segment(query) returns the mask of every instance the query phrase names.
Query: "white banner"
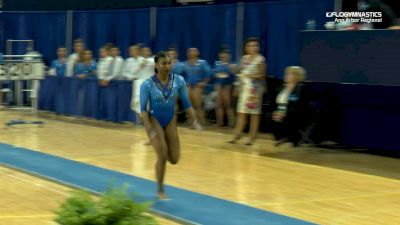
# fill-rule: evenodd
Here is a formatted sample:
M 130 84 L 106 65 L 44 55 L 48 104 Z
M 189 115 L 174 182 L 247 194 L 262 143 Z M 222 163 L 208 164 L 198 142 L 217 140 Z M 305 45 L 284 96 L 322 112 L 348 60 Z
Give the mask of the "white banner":
M 45 74 L 45 65 L 41 62 L 8 62 L 0 64 L 0 80 L 34 80 L 43 79 Z

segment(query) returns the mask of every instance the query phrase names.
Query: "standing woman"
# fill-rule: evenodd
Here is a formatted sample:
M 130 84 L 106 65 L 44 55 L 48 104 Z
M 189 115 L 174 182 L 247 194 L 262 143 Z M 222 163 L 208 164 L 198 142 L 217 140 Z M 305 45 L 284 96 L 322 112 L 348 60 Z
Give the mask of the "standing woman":
M 108 84 L 108 77 L 110 76 L 109 71 L 110 73 L 110 66 L 112 59 L 112 58 L 110 55 L 110 50 L 108 46 L 102 46 L 99 50 L 99 58 L 97 66 L 97 78 L 98 76 L 100 86 L 107 86 Z
M 214 66 L 215 80 L 215 89 L 217 93 L 217 107 L 216 112 L 217 126 L 221 128 L 224 124 L 224 116 L 226 112 L 228 119 L 228 125 L 233 126 L 234 115 L 234 111 L 232 107 L 231 101 L 232 95 L 232 87 L 235 80 L 235 76 L 232 70 L 235 66 L 231 64 L 231 55 L 229 49 L 223 48 L 219 53 L 219 61 L 216 61 Z
M 246 145 L 252 145 L 255 140 L 259 128 L 260 116 L 262 109 L 262 99 L 264 91 L 266 66 L 265 59 L 260 53 L 260 44 L 258 38 L 248 38 L 245 43 L 245 55 L 242 57 L 240 65 L 240 74 L 237 75 L 240 79 L 240 90 L 237 108 L 237 121 L 234 133 L 234 138 L 229 143 L 234 143 L 241 138 L 242 133 L 247 124 L 248 117 L 250 117 L 250 128 L 249 133 L 250 137 Z
M 139 114 L 141 113 L 140 108 L 140 88 L 143 82 L 154 74 L 154 59 L 152 56 L 152 52 L 150 48 L 148 47 L 141 47 L 140 49 L 140 53 L 142 57 L 140 57 L 139 62 L 139 67 L 138 76 L 136 80 L 134 82 L 134 92 L 133 97 L 131 103 L 131 109 L 137 113 Z M 140 122 L 139 117 L 136 118 L 138 118 L 136 122 Z
M 142 68 L 141 67 L 143 59 L 140 55 L 140 46 L 138 45 L 133 45 L 128 48 L 129 55 L 130 57 L 126 59 L 124 65 L 122 73 L 125 79 L 131 81 L 132 81 L 131 103 L 131 110 L 137 113 L 138 114 L 140 114 L 139 93 L 140 91 L 140 86 L 136 84 L 138 79 L 141 79 L 140 72 Z M 136 122 L 138 123 L 141 121 L 137 120 Z M 137 119 L 140 116 L 136 116 Z
M 73 76 L 78 78 L 81 79 L 94 79 L 98 78 L 96 76 L 97 72 L 96 71 L 97 67 L 96 63 L 93 59 L 92 51 L 89 50 L 85 50 L 80 52 L 79 61 L 76 62 L 74 66 L 74 71 Z M 87 96 L 86 91 L 82 83 L 78 82 L 77 95 L 77 108 L 75 113 L 80 116 L 82 116 L 85 114 L 85 110 L 88 103 L 87 100 L 85 100 Z
M 149 47 L 146 46 L 141 48 L 142 61 L 141 62 L 141 79 L 147 79 L 154 75 L 155 64 L 153 55 L 152 51 L 150 47 Z M 140 86 L 139 87 L 140 89 Z
M 177 49 L 174 47 L 172 47 L 167 50 L 168 57 L 169 56 L 171 59 L 172 63 L 171 72 L 175 74 L 182 75 L 183 73 L 184 65 L 183 63 L 179 61 L 178 56 Z
M 137 113 L 138 114 L 140 114 L 139 93 L 140 91 L 140 85 L 137 85 L 137 80 L 141 79 L 141 73 L 140 73 L 143 67 L 142 65 L 143 57 L 141 57 L 141 47 L 137 44 L 129 47 L 129 58 L 125 60 L 123 71 L 123 75 L 127 80 L 131 80 L 132 82 L 131 106 L 131 110 Z
M 93 55 L 91 50 L 83 50 L 85 51 L 81 51 L 79 57 L 79 61 L 76 62 L 74 68 L 74 77 L 77 77 L 82 79 L 86 78 L 90 78 L 95 79 L 96 77 L 96 70 L 97 66 L 95 61 L 93 59 Z
M 83 51 L 85 48 L 84 44 L 82 39 L 76 39 L 74 42 L 73 48 L 75 52 L 68 56 L 66 64 L 67 64 L 66 69 L 65 75 L 68 77 L 70 77 L 74 75 L 74 71 L 75 63 L 79 60 L 81 51 Z
M 177 129 L 175 111 L 176 99 L 179 95 L 183 102 L 184 109 L 193 120 L 194 127 L 199 129 L 201 128 L 196 119 L 194 111 L 192 107 L 186 91 L 186 85 L 184 79 L 178 75 L 170 73 L 171 67 L 171 60 L 165 52 L 160 52 L 155 57 L 155 72 L 157 73 L 150 78 L 145 80 L 141 86 L 140 93 L 140 101 L 141 113 L 144 125 L 150 141 L 157 154 L 157 160 L 155 168 L 158 185 L 158 196 L 161 200 L 167 198 L 164 192 L 164 188 L 163 184 L 165 175 L 166 163 L 168 161 L 172 164 L 176 164 L 180 157 L 180 144 Z
M 66 67 L 66 63 L 67 57 L 66 59 L 67 53 L 67 49 L 63 47 L 59 47 L 57 50 L 57 59 L 52 61 L 51 66 L 51 70 L 50 68 L 49 74 L 61 77 L 64 77 L 65 75 Z
M 115 80 L 121 80 L 124 78 L 122 74 L 123 65 L 124 61 L 122 57 L 120 55 L 120 49 L 116 46 L 112 46 L 110 49 L 110 55 L 112 58 L 110 65 L 110 76 L 108 79 L 108 81 Z
M 187 60 L 184 65 L 184 69 L 183 73 L 187 83 L 190 99 L 202 125 L 205 125 L 205 115 L 203 109 L 203 92 L 204 88 L 207 84 L 209 82 L 209 78 L 212 72 L 210 66 L 205 60 L 199 59 L 200 54 L 197 48 L 189 48 L 187 52 Z
M 142 58 L 139 51 L 140 50 L 138 45 L 134 45 L 130 46 L 128 51 L 130 57 L 125 60 L 122 73 L 125 79 L 130 80 L 135 80 L 139 78 L 139 76 L 138 72 L 140 71 L 140 67 Z

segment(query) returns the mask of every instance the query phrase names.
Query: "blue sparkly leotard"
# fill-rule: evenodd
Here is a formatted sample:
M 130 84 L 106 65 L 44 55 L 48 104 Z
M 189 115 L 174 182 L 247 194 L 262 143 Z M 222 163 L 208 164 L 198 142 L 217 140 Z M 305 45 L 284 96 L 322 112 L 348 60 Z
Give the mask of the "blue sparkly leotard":
M 185 110 L 191 107 L 191 104 L 188 97 L 186 89 L 186 85 L 184 80 L 182 76 L 175 74 L 170 74 L 167 84 L 163 85 L 154 74 L 150 79 L 146 79 L 141 86 L 140 93 L 140 104 L 141 112 L 147 111 L 153 117 L 158 120 L 158 121 L 163 128 L 167 127 L 167 126 L 175 115 L 175 108 L 176 102 L 178 95 L 179 95 L 183 103 L 183 109 Z M 149 102 L 149 110 L 147 107 Z

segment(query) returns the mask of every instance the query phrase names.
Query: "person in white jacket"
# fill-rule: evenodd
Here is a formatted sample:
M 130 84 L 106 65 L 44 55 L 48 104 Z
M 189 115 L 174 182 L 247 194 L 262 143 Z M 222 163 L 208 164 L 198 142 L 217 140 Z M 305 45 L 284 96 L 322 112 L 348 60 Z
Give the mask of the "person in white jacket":
M 137 45 L 133 45 L 129 47 L 129 55 L 130 57 L 126 59 L 124 65 L 122 74 L 125 79 L 128 80 L 135 80 L 140 78 L 140 74 L 139 73 L 142 68 L 141 65 L 142 60 L 143 62 L 143 57 L 140 56 L 140 47 Z
M 110 75 L 110 68 L 111 62 L 113 58 L 110 55 L 110 50 L 108 46 L 104 46 L 99 49 L 99 54 L 100 58 L 99 59 L 97 69 L 97 74 L 99 81 L 100 86 L 107 86 L 109 81 Z
M 141 74 L 141 78 L 143 79 L 147 79 L 154 75 L 155 73 L 155 66 L 153 54 L 151 48 L 146 46 L 141 48 L 141 54 L 143 58 L 142 64 L 141 67 L 142 67 Z
M 140 90 L 141 85 L 145 80 L 149 78 L 155 74 L 155 69 L 154 71 L 155 66 L 154 59 L 152 56 L 152 52 L 150 48 L 148 47 L 142 47 L 140 52 L 142 56 L 142 59 L 140 59 L 140 65 L 139 63 L 140 71 L 139 69 L 137 78 L 134 83 L 133 92 L 133 96 L 131 104 L 131 109 L 137 113 L 140 114 Z
M 68 77 L 72 77 L 74 72 L 74 66 L 77 61 L 78 59 L 79 61 L 79 53 L 86 48 L 85 47 L 85 46 L 82 39 L 77 39 L 74 41 L 74 45 L 73 47 L 74 51 L 75 52 L 68 56 L 66 63 L 67 64 L 66 69 L 65 75 Z
M 118 47 L 116 46 L 112 46 L 110 49 L 110 54 L 112 58 L 111 62 L 110 63 L 110 70 L 109 74 L 108 81 L 115 79 L 118 80 L 123 80 L 122 71 L 124 61 L 123 59 L 120 55 L 120 51 Z

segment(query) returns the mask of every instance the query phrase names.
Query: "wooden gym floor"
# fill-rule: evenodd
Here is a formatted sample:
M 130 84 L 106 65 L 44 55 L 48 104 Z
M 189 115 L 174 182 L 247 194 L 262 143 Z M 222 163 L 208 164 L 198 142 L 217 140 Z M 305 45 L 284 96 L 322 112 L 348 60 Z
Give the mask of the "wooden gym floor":
M 182 145 L 182 158 L 177 166 L 168 166 L 167 171 L 166 183 L 181 188 L 226 199 L 319 224 L 400 224 L 400 159 L 390 158 L 347 151 L 335 151 L 305 147 L 293 149 L 287 146 L 275 147 L 268 135 L 262 135 L 255 146 L 247 147 L 242 144 L 234 145 L 225 143 L 231 138 L 228 130 L 217 131 L 211 130 L 201 132 L 179 127 L 179 133 Z M 154 178 L 153 166 L 155 161 L 155 155 L 151 147 L 143 145 L 146 139 L 144 130 L 127 125 L 118 125 L 109 123 L 56 116 L 48 113 L 40 113 L 38 117 L 23 112 L 13 111 L 0 111 L 0 125 L 11 119 L 41 120 L 45 122 L 44 128 L 33 125 L 18 125 L 13 128 L 0 130 L 0 142 L 11 144 L 115 170 L 150 179 Z M 68 195 L 69 188 L 5 168 L 0 168 L 0 224 L 8 225 L 23 224 L 52 224 L 53 212 Z M 173 222 L 160 219 L 160 224 L 174 224 Z

